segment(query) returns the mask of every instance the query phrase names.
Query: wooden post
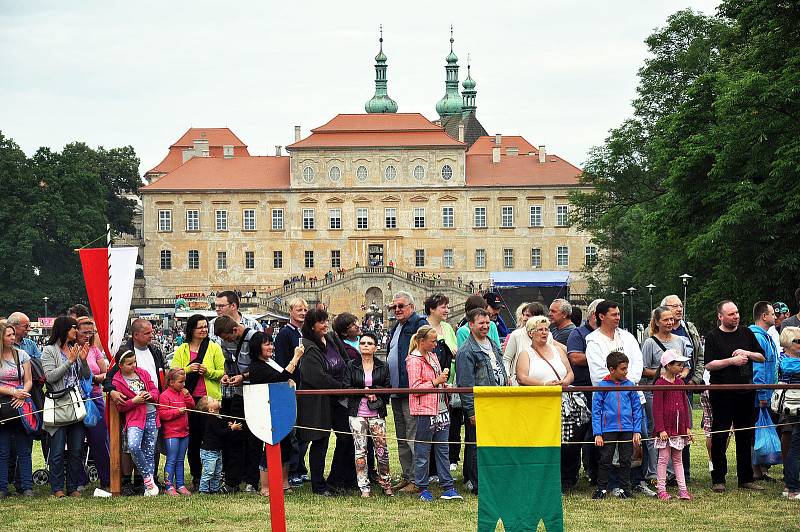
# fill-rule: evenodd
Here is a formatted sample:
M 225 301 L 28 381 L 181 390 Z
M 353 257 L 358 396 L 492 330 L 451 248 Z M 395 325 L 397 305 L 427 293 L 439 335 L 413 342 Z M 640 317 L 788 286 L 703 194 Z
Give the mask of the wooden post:
M 280 444 L 265 444 L 266 452 L 268 476 L 268 480 L 270 495 L 270 512 L 271 528 L 272 532 L 286 532 L 286 526 L 285 505 L 283 488 L 281 455 Z
M 122 487 L 121 470 L 121 461 L 120 420 L 119 414 L 109 395 L 108 394 L 106 403 L 107 407 L 107 424 L 109 432 L 109 447 L 110 469 L 110 489 L 113 496 L 120 496 Z

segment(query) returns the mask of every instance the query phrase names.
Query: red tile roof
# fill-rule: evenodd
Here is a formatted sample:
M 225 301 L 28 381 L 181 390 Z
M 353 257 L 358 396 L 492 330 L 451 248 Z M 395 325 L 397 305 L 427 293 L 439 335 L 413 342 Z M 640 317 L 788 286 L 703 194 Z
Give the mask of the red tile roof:
M 207 140 L 209 145 L 209 152 L 211 157 L 223 156 L 223 146 L 228 145 L 234 146 L 234 157 L 248 157 L 249 153 L 245 144 L 228 128 L 191 128 L 170 146 L 168 154 L 161 162 L 146 173 L 164 173 L 172 171 L 183 163 L 183 149 L 194 147 L 194 140 Z
M 312 134 L 308 137 L 288 146 L 287 149 L 319 148 L 326 147 L 395 147 L 433 146 L 464 147 L 464 144 L 450 137 L 441 127 L 434 124 L 419 113 L 400 113 L 396 114 L 340 114 L 322 126 L 312 129 Z
M 154 183 L 140 188 L 142 192 L 226 190 L 255 190 L 288 189 L 290 180 L 289 156 L 248 156 L 239 158 L 205 157 L 194 157 L 162 177 Z
M 505 136 L 501 135 L 501 153 L 505 154 L 508 147 L 517 147 L 520 155 L 525 155 L 530 152 L 535 152 L 538 156 L 538 149 L 521 136 Z M 492 149 L 495 145 L 495 136 L 480 136 L 471 147 L 467 154 L 471 155 L 475 154 L 492 155 Z
M 548 154 L 546 163 L 540 163 L 538 155 L 533 156 L 521 155 L 513 156 L 501 155 L 500 163 L 492 163 L 492 155 L 468 154 L 466 158 L 466 183 L 468 187 L 513 186 L 550 186 L 577 185 L 582 170 L 557 156 Z

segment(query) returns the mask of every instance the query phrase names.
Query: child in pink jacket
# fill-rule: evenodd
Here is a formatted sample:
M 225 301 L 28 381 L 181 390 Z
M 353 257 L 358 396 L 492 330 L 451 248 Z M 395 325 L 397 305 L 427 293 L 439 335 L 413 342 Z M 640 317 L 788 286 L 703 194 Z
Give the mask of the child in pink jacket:
M 184 464 L 188 447 L 189 435 L 189 426 L 187 409 L 194 409 L 195 403 L 188 389 L 185 388 L 185 371 L 181 368 L 172 368 L 167 375 L 167 389 L 160 395 L 158 412 L 162 425 L 162 431 L 167 455 L 165 468 L 166 478 L 166 493 L 172 496 L 185 495 L 191 495 L 184 482 Z
M 125 415 L 125 431 L 129 451 L 133 461 L 143 478 L 145 487 L 144 496 L 156 496 L 159 490 L 154 481 L 156 440 L 160 424 L 156 409 L 159 393 L 148 372 L 137 367 L 135 351 L 128 349 L 117 355 L 117 365 L 119 370 L 112 379 L 115 389 L 125 397 L 125 402 L 116 408 Z

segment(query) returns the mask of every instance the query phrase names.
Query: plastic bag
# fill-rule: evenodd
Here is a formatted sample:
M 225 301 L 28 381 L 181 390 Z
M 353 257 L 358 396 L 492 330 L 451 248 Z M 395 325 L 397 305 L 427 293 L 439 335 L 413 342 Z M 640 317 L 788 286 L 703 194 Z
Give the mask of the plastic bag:
M 756 428 L 755 433 L 753 454 L 752 461 L 753 465 L 776 465 L 782 463 L 781 450 L 781 444 L 774 425 L 768 410 L 765 406 L 759 410 L 759 414 L 756 425 L 764 428 Z
M 81 386 L 83 393 L 83 399 L 85 399 L 84 406 L 86 410 L 86 415 L 83 420 L 83 424 L 87 427 L 94 427 L 101 418 L 100 412 L 95 402 L 91 397 L 92 384 L 90 379 L 81 379 Z

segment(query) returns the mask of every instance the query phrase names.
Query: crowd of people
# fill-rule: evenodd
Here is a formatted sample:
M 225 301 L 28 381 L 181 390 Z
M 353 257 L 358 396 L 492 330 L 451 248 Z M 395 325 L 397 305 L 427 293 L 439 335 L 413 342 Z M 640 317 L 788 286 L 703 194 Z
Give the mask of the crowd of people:
M 474 395 L 447 392 L 452 386 L 566 386 L 562 397 L 562 492 L 576 488 L 581 468 L 596 487 L 592 498 L 647 496 L 669 499 L 667 487 L 674 482 L 680 499 L 690 500 L 691 470 L 688 449 L 692 441 L 692 394 L 668 388 L 680 384 L 745 384 L 800 383 L 800 323 L 784 303 L 757 302 L 753 309 L 753 325 L 741 327 L 738 306 L 723 300 L 717 307 L 718 326 L 701 338 L 695 326 L 684 319 L 681 298 L 668 295 L 652 313 L 648 336 L 642 343 L 620 326 L 620 306 L 609 300 L 594 300 L 584 321 L 571 303 L 557 298 L 548 308 L 535 301 L 518 306 L 512 331 L 499 316 L 505 304 L 497 292 L 470 296 L 465 303 L 465 317 L 457 328 L 449 325 L 449 299 L 440 293 L 426 298 L 420 313 L 411 293 L 397 292 L 389 309 L 396 319 L 387 333 L 386 360 L 375 356 L 382 340 L 355 315 L 341 312 L 331 321 L 327 311 L 296 298 L 289 301 L 289 323 L 276 332 L 241 314 L 236 291 L 220 291 L 215 298 L 216 319 L 193 314 L 185 325 L 184 340 L 168 359 L 153 337 L 153 325 L 145 319 L 133 320 L 129 338 L 108 364 L 87 309 L 79 305 L 56 319 L 43 351 L 27 335 L 30 323 L 26 315 L 17 312 L 1 323 L 0 395 L 5 419 L 46 390 L 46 400 L 56 405 L 58 416 L 45 416 L 44 429 L 37 432 L 17 418 L 0 425 L 0 496 L 6 496 L 12 484 L 18 493 L 32 497 L 31 451 L 33 438 L 41 439 L 54 497 L 79 496 L 88 482 L 82 460 L 86 447 L 98 471 L 99 489 L 110 490 L 109 443 L 105 404 L 109 400 L 123 417 L 121 470 L 124 494 L 184 496 L 244 491 L 269 495 L 263 442 L 250 432 L 244 419 L 243 388 L 249 384 L 287 381 L 301 390 L 359 390 L 351 395 L 298 395 L 296 429 L 281 442 L 283 489 L 287 493 L 309 481 L 313 493 L 326 498 L 352 491 L 371 498 L 373 484 L 386 496 L 413 495 L 426 502 L 433 500 L 432 484 L 437 482 L 439 499 L 461 500 L 460 489 L 479 493 Z M 728 439 L 734 438 L 739 489 L 763 491 L 762 482 L 774 481 L 766 465 L 751 465 L 755 415 L 771 404 L 771 389 L 703 391 L 700 402 L 714 492 L 726 491 Z M 785 496 L 800 501 L 800 429 L 795 411 L 772 412 L 783 447 Z M 73 391 L 91 406 L 93 423 L 66 407 L 60 398 Z M 390 406 L 397 442 L 400 471 L 391 472 L 386 423 Z M 373 394 L 370 389 L 401 388 L 439 393 Z M 654 391 L 619 391 L 618 386 L 653 385 L 665 388 Z M 570 386 L 600 386 L 594 393 L 569 391 Z M 334 438 L 329 471 L 325 469 L 332 434 Z M 461 463 L 463 485 L 453 478 Z

